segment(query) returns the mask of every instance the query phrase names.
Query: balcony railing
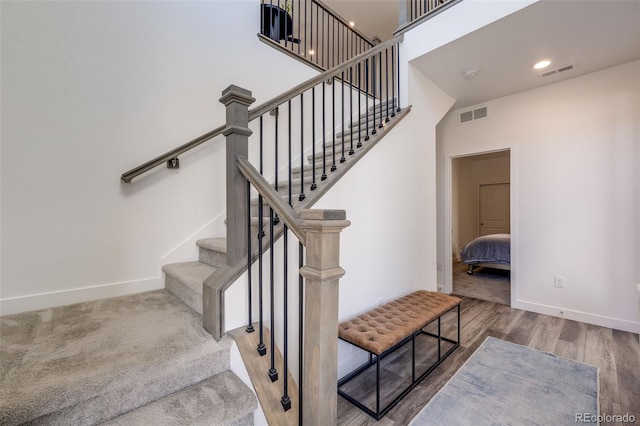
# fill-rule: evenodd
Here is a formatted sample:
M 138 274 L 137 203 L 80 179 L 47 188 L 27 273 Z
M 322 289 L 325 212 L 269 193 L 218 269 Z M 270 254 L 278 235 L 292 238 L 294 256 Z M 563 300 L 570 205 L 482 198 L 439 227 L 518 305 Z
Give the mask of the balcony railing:
M 345 20 L 324 4 L 317 0 L 262 0 L 260 11 L 260 34 L 263 40 L 275 43 L 281 48 L 313 65 L 320 70 L 327 70 L 348 60 L 370 49 L 375 44 L 369 38 L 354 28 Z

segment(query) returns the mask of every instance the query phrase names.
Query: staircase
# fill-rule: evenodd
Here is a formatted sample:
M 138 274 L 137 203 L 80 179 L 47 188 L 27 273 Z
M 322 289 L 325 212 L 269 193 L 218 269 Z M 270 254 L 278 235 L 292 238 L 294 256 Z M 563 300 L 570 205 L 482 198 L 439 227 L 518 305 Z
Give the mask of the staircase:
M 362 114 L 358 121 L 352 122 L 346 130 L 337 132 L 335 141 L 326 142 L 323 153 L 321 145 L 315 154 L 307 154 L 307 164 L 303 167 L 292 168 L 292 205 L 295 211 L 311 207 L 324 194 L 408 113 L 411 108 L 406 108 L 393 117 L 380 128 L 373 121 L 373 106 L 369 108 L 370 114 Z M 170 264 L 164 265 L 162 269 L 166 276 L 166 288 L 194 310 L 202 315 L 203 299 L 202 289 L 204 281 L 219 268 L 226 265 L 227 241 L 226 237 L 217 237 L 198 240 L 199 260 L 195 261 Z M 257 246 L 258 222 L 258 198 L 252 199 L 252 222 L 255 247 Z M 327 171 L 328 175 L 327 179 L 321 181 L 323 159 L 328 164 L 332 164 L 335 146 L 337 169 L 333 172 Z M 397 108 L 395 100 L 391 103 L 382 102 L 376 105 L 376 115 L 380 118 L 380 112 Z M 279 181 L 276 189 L 283 199 L 288 198 L 289 188 L 289 181 Z M 358 127 L 364 129 L 368 123 L 370 129 L 376 129 L 376 134 L 370 136 L 367 141 L 363 130 L 358 139 Z M 268 246 L 270 238 L 266 217 L 263 226 L 263 245 Z M 307 196 L 301 202 L 297 196 L 301 188 L 300 183 L 303 175 L 305 184 L 304 192 Z M 274 230 L 277 239 L 281 234 L 282 224 L 278 224 Z M 344 141 L 344 162 L 339 164 Z M 314 176 L 317 187 L 312 190 L 311 185 Z M 354 153 L 349 155 L 353 136 Z M 264 211 L 268 213 L 268 207 L 265 203 Z M 315 158 L 316 168 L 312 165 Z M 361 146 L 357 148 L 359 141 Z
M 231 337 L 225 336 L 218 342 L 202 328 L 203 282 L 226 262 L 226 238 L 210 238 L 198 241 L 199 257 L 197 261 L 165 265 L 166 289 L 133 295 L 1 317 L 0 332 L 2 339 L 2 369 L 0 397 L 0 425 L 35 424 L 59 425 L 82 424 L 131 425 L 149 424 L 160 425 L 192 424 L 239 425 L 253 424 L 257 403 L 255 395 L 230 369 Z M 312 168 L 313 155 L 309 153 L 306 166 L 292 170 L 293 193 L 300 190 L 299 181 L 304 175 L 306 198 L 302 201 L 294 197 L 293 209 L 308 208 L 314 203 L 397 123 L 410 111 L 406 108 L 393 117 L 366 140 L 357 138 L 358 126 L 366 125 L 366 114 L 336 135 L 335 147 L 332 141 L 315 153 L 316 166 L 324 160 L 330 165 L 335 148 L 337 160 L 342 156 L 342 143 L 345 143 L 344 160 L 325 180 L 321 180 L 322 167 Z M 284 415 L 278 398 L 260 395 L 266 414 Z M 284 198 L 289 194 L 288 182 L 279 182 L 278 191 Z M 253 209 L 253 236 L 257 235 L 257 209 Z M 282 223 L 273 230 L 277 239 L 281 234 Z M 310 184 L 315 172 L 317 187 L 311 191 Z M 262 243 L 268 245 L 270 236 L 267 230 Z M 377 106 L 377 114 L 386 107 L 383 102 Z M 350 155 L 352 129 L 354 153 Z

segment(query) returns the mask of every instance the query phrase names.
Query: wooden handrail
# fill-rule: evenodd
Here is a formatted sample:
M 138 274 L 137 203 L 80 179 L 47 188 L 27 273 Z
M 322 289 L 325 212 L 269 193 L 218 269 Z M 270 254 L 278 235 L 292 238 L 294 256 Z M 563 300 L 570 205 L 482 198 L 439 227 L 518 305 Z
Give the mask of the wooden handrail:
M 249 122 L 267 112 L 272 110 L 283 103 L 316 85 L 340 73 L 366 58 L 402 41 L 404 36 L 400 35 L 380 44 L 365 52 L 302 83 L 288 91 L 257 107 L 249 111 Z M 192 140 L 168 152 L 122 174 L 121 177 L 122 182 L 129 183 L 136 177 L 178 156 L 223 133 L 227 125 L 223 125 Z
M 299 214 L 287 203 L 283 199 L 271 186 L 269 183 L 251 163 L 243 156 L 239 156 L 237 160 L 239 170 L 254 187 L 255 187 L 265 200 L 267 204 L 273 209 L 280 218 L 295 235 L 302 244 L 305 245 L 305 233 L 300 227 L 298 222 L 300 218 Z
M 405 36 L 401 35 L 375 46 L 371 49 L 352 58 L 304 82 L 271 100 L 258 106 L 249 111 L 249 122 L 268 112 L 287 101 L 304 92 L 314 86 L 348 69 L 353 65 L 361 61 L 366 58 L 386 49 L 402 41 Z
M 223 132 L 227 125 L 223 125 L 215 129 L 188 142 L 170 151 L 147 162 L 122 174 L 121 180 L 126 183 L 130 183 L 132 179 L 166 162 L 175 158 L 179 155 L 190 150 L 207 141 L 223 133 Z

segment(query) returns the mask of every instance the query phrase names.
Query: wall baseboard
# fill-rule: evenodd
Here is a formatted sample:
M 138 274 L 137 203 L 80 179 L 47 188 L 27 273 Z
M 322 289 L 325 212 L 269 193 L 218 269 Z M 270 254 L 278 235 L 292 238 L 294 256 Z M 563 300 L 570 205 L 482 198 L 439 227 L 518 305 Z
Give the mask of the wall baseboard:
M 0 299 L 0 315 L 7 315 L 36 310 L 45 309 L 61 306 L 132 294 L 155 290 L 164 288 L 163 276 L 144 279 L 80 288 L 44 293 Z
M 517 300 L 512 304 L 512 308 L 521 309 L 532 312 L 563 318 L 569 319 L 581 322 L 628 332 L 637 333 L 640 329 L 640 323 L 622 319 L 603 316 L 554 306 L 546 305 L 521 300 Z

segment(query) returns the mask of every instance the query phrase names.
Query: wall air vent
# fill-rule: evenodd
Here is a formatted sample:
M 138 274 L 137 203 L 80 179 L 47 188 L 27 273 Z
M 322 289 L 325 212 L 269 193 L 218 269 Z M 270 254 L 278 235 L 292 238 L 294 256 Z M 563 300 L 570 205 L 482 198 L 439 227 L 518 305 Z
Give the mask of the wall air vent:
M 559 74 L 563 72 L 569 71 L 574 69 L 574 65 L 570 64 L 569 65 L 565 65 L 557 68 L 540 73 L 540 76 L 544 78 L 544 77 L 548 77 L 550 76 Z
M 460 113 L 459 119 L 459 123 L 461 124 L 488 117 L 488 111 L 487 106 L 467 111 Z

